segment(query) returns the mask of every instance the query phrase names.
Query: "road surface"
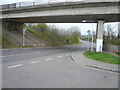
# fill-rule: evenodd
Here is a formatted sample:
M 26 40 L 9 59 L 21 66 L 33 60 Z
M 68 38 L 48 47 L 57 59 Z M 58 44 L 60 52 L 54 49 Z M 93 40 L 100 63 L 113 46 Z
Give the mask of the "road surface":
M 70 55 L 72 52 L 81 51 L 85 51 L 90 43 L 86 42 L 84 42 L 80 45 L 66 46 L 50 48 L 43 48 L 23 49 L 19 49 L 7 50 L 3 50 L 2 61 L 2 87 L 5 88 L 118 88 L 118 74 L 116 73 L 106 71 L 97 69 L 90 68 L 79 64 L 71 60 Z

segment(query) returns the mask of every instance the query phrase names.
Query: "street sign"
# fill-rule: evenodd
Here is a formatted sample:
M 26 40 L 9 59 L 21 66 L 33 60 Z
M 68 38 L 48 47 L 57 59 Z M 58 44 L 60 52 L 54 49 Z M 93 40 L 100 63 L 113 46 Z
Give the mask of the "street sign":
M 89 30 L 87 31 L 88 35 L 91 35 L 91 31 Z

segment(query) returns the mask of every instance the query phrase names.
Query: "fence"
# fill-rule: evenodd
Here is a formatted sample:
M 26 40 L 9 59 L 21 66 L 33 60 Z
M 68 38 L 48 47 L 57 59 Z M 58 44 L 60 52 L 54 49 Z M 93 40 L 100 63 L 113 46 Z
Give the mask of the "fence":
M 118 45 L 108 45 L 104 44 L 103 47 L 104 50 L 110 52 L 116 53 L 120 52 L 120 46 Z

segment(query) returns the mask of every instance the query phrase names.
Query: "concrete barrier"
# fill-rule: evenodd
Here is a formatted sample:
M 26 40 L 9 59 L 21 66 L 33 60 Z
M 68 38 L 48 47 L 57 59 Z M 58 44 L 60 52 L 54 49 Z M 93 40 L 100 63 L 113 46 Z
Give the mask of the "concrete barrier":
M 120 45 L 108 45 L 104 44 L 103 46 L 103 50 L 106 51 L 116 53 L 120 52 Z

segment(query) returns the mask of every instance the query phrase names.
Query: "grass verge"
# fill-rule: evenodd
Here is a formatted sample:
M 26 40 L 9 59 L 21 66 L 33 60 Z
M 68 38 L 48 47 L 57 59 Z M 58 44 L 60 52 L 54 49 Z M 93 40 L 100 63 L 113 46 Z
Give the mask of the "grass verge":
M 23 46 L 20 48 L 34 48 L 31 46 Z
M 93 52 L 87 51 L 89 52 L 85 52 L 84 55 L 89 58 L 94 60 L 107 63 L 114 64 L 120 64 L 120 60 L 119 57 L 114 56 L 110 54 L 102 52 Z

